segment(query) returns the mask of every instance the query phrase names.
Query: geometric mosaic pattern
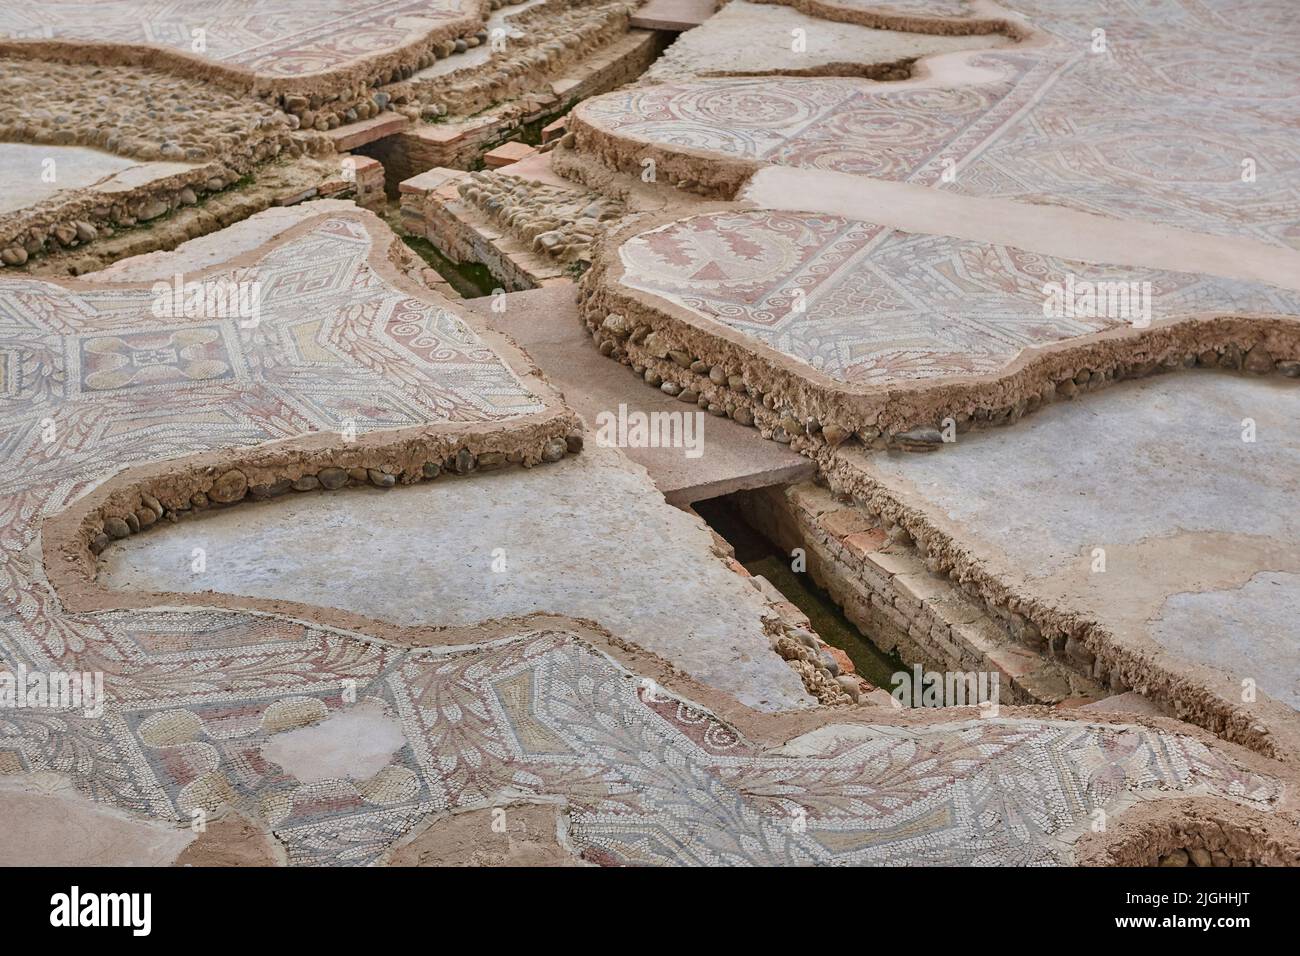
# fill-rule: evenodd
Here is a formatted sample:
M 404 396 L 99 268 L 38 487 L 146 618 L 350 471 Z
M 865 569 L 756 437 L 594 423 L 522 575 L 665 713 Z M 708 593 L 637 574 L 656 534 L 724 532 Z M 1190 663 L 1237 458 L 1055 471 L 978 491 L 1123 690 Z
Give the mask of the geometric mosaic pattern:
M 97 0 L 87 3 L 6 4 L 0 7 L 0 38 L 69 40 L 163 47 L 197 55 L 243 71 L 264 76 L 290 77 L 328 71 L 409 44 L 445 21 L 473 15 L 477 7 L 466 0 L 372 0 L 363 4 L 342 0 Z M 195 51 L 195 30 L 203 30 L 204 49 Z
M 122 466 L 224 447 L 242 447 L 319 431 L 365 431 L 430 423 L 500 421 L 540 411 L 543 405 L 461 319 L 387 283 L 366 261 L 373 242 L 359 219 L 329 218 L 243 269 L 204 273 L 204 279 L 254 282 L 260 293 L 257 318 L 159 318 L 152 315 L 159 297 L 152 287 L 84 288 L 27 278 L 0 282 L 0 355 L 6 358 L 4 427 L 0 432 L 0 495 L 12 495 L 0 531 L 18 550 L 32 531 L 19 517 L 51 512 Z
M 246 447 L 320 431 L 365 433 L 376 429 L 446 422 L 501 422 L 543 410 L 542 403 L 461 319 L 389 283 L 366 262 L 373 243 L 361 219 L 341 217 L 322 220 L 241 270 L 203 272 L 204 279 L 236 278 L 260 284 L 259 320 L 154 317 L 158 297 L 151 288 L 107 287 L 24 278 L 0 281 L 0 355 L 6 356 L 0 479 L 0 623 L 6 631 L 6 659 L 50 660 L 77 648 L 111 646 L 114 636 L 60 616 L 52 597 L 41 593 L 42 574 L 32 546 L 41 519 L 124 467 L 222 448 Z
M 982 720 L 922 729 L 870 728 L 807 757 L 764 752 L 706 713 L 663 694 L 648 698 L 638 681 L 565 629 L 524 631 L 483 646 L 413 649 L 273 615 L 192 607 L 70 613 L 47 582 L 39 539 L 41 520 L 112 473 L 135 464 L 339 427 L 350 416 L 359 431 L 419 421 L 484 421 L 540 410 L 540 405 L 460 320 L 396 289 L 367 265 L 370 238 L 362 221 L 338 215 L 269 250 L 248 269 L 262 284 L 261 321 L 247 329 L 234 320 L 179 321 L 151 315 L 151 297 L 140 289 L 21 279 L 0 281 L 0 345 L 9 397 L 0 406 L 0 661 L 11 668 L 102 672 L 107 702 L 99 717 L 76 711 L 0 710 L 0 768 L 65 775 L 90 798 L 157 819 L 188 823 L 194 810 L 240 809 L 271 827 L 295 864 L 369 864 L 431 812 L 533 796 L 567 801 L 574 847 L 599 863 L 1068 863 L 1057 837 L 1131 795 L 1216 794 L 1267 810 L 1277 803 L 1280 786 L 1186 736 L 1141 728 L 1021 719 Z M 358 702 L 379 701 L 402 725 L 406 744 L 369 779 L 301 783 L 261 756 L 268 736 L 338 711 L 353 688 Z
M 67 773 L 85 793 L 127 808 L 174 820 L 184 800 L 198 800 L 221 761 L 212 747 L 150 751 L 139 741 L 168 739 L 158 720 L 139 732 L 130 722 L 148 706 L 181 703 L 211 714 L 225 706 L 226 729 L 238 723 L 239 699 L 272 701 L 291 691 L 311 693 L 373 679 L 391 652 L 342 645 L 302 625 L 249 615 L 185 611 L 72 614 L 64 610 L 45 578 L 39 541 L 40 521 L 124 467 L 222 448 L 240 447 L 350 426 L 357 432 L 428 423 L 505 421 L 543 410 L 543 404 L 460 318 L 396 286 L 368 265 L 373 243 L 363 219 L 324 218 L 241 269 L 209 270 L 183 280 L 256 282 L 259 308 L 227 318 L 156 315 L 161 289 L 20 278 L 0 280 L 0 348 L 5 374 L 0 420 L 0 663 L 40 671 L 102 671 L 110 704 L 101 719 L 75 713 L 17 709 L 0 712 L 0 767 Z M 166 786 L 183 780 L 175 801 Z
M 879 92 L 880 86 L 852 78 L 772 77 L 715 79 L 627 88 L 586 101 L 577 108 L 584 120 L 621 137 L 698 150 L 767 163 L 848 172 L 884 179 L 905 179 L 932 156 L 937 144 L 960 133 L 1014 89 L 1013 82 L 948 90 Z
M 542 404 L 459 318 L 387 284 L 366 262 L 372 242 L 360 221 L 336 217 L 269 252 L 251 266 L 203 275 L 204 289 L 216 288 L 222 280 L 243 285 L 257 309 L 226 309 L 227 317 L 155 316 L 163 289 L 176 286 L 67 288 L 37 279 L 9 280 L 0 285 L 0 349 L 16 355 L 4 449 L 10 464 L 39 468 L 56 458 L 38 437 L 48 421 L 83 453 L 89 443 L 111 435 L 116 448 L 139 461 L 195 449 L 219 435 L 223 444 L 249 444 L 321 430 L 338 431 L 351 424 L 359 431 L 440 421 L 490 421 L 538 411 Z
M 707 713 L 660 691 L 654 698 L 609 659 L 564 631 L 527 632 L 484 648 L 398 651 L 353 635 L 239 613 L 93 615 L 89 624 L 113 632 L 123 660 L 103 719 L 0 712 L 0 751 L 16 755 L 23 769 L 63 772 L 92 797 L 161 819 L 190 820 L 194 810 L 235 807 L 262 819 L 285 845 L 292 864 L 368 865 L 428 814 L 534 797 L 567 801 L 572 845 L 585 859 L 604 864 L 748 865 L 819 864 L 1048 864 L 1069 862 L 1054 836 L 1089 824 L 1094 811 L 1136 794 L 1216 795 L 1268 810 L 1281 796 L 1277 782 L 1246 771 L 1189 737 L 1134 727 L 1015 719 L 975 720 L 912 731 L 873 726 L 810 757 L 766 754 Z M 356 681 L 358 702 L 378 701 L 401 722 L 407 743 L 370 779 L 300 783 L 260 756 L 269 734 L 337 711 L 345 679 Z M 87 647 L 64 658 L 77 666 L 101 662 Z
M 1001 75 L 998 80 L 948 88 L 900 89 L 851 78 L 776 77 L 715 79 L 628 89 L 586 101 L 577 110 L 583 119 L 622 138 L 782 165 L 831 170 L 928 185 L 965 194 L 1061 205 L 1122 219 L 1144 220 L 1206 233 L 1300 248 L 1300 152 L 1294 147 L 1294 117 L 1300 113 L 1300 22 L 1286 0 L 1157 0 L 1139 5 L 1117 0 L 1080 5 L 1072 0 L 1009 0 L 1003 5 L 1023 15 L 1049 38 L 1042 47 L 976 55 L 971 64 Z M 1105 51 L 1093 52 L 1094 30 L 1105 30 Z
M 651 229 L 626 241 L 620 248 L 623 285 L 653 294 L 737 330 L 840 381 L 871 384 L 997 372 L 1023 350 L 1129 323 L 1125 318 L 1044 316 L 1045 284 L 1065 287 L 1068 281 L 1150 283 L 1151 322 L 1202 312 L 1233 314 L 1300 314 L 1300 293 L 1256 283 L 1166 271 L 1099 266 L 992 244 L 934 235 L 919 235 L 839 217 L 768 211 L 737 211 L 699 215 Z

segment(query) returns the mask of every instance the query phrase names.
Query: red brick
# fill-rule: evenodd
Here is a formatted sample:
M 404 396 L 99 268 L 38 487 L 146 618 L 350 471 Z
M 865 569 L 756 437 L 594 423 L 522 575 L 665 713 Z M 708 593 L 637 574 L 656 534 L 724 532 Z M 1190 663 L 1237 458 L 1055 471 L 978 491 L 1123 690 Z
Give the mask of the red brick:
M 878 528 L 868 530 L 850 534 L 842 540 L 842 544 L 853 556 L 859 559 L 882 548 L 886 542 L 886 536 L 883 530 Z
M 533 155 L 538 151 L 534 148 L 523 143 L 513 142 L 506 142 L 484 154 L 483 159 L 485 165 L 489 168 L 498 168 L 509 165 Z

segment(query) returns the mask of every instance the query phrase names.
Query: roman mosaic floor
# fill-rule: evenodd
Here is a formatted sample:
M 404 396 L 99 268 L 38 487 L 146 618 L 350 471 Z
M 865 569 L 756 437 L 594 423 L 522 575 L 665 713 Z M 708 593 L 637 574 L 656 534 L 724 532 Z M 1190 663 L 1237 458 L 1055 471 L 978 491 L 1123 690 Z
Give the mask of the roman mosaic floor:
M 1269 244 L 1295 246 L 1300 162 L 1283 131 L 1300 95 L 1294 56 L 1295 25 L 1283 4 L 1183 3 L 1165 0 L 1136 15 L 1123 0 L 1108 0 L 1085 12 L 1069 0 L 1013 0 L 1005 6 L 1034 27 L 1022 48 L 956 55 L 980 80 L 946 84 L 943 73 L 889 89 L 858 78 L 804 77 L 718 79 L 626 89 L 585 103 L 577 109 L 578 129 L 624 140 L 630 153 L 647 146 L 702 159 L 709 157 L 852 173 L 960 193 L 1066 206 L 1121 219 L 1146 220 L 1217 235 L 1247 236 Z M 1096 30 L 1104 31 L 1100 50 L 1092 49 Z
M 886 386 L 916 379 L 988 375 L 1032 358 L 1043 346 L 1130 326 L 1165 325 L 1209 315 L 1296 317 L 1297 175 L 1279 107 L 1300 97 L 1296 71 L 1281 66 L 1260 83 L 1197 69 L 1203 96 L 1183 97 L 1189 58 L 1231 62 L 1230 46 L 1250 38 L 1251 56 L 1272 63 L 1292 38 L 1283 24 L 1265 40 L 1268 14 L 1225 34 L 1232 5 L 1183 7 L 1172 2 L 1161 5 L 1173 26 L 1157 34 L 1118 3 L 1086 16 L 1049 4 L 1015 6 L 1034 28 L 1013 51 L 957 53 L 932 59 L 930 74 L 892 85 L 853 77 L 761 76 L 642 85 L 586 101 L 574 111 L 577 142 L 613 166 L 660 163 L 672 182 L 734 193 L 738 175 L 756 172 L 737 210 L 680 218 L 624 235 L 603 290 L 610 311 L 652 311 L 665 301 L 699 330 L 732 329 L 779 365 L 837 395 L 845 384 Z M 1188 245 L 1224 237 L 1218 264 L 1235 257 L 1270 263 L 1261 282 L 1242 285 L 1230 269 L 1212 276 L 1149 271 L 1148 239 L 1169 241 L 1171 226 Z M 1087 308 L 1046 311 L 1046 287 L 1071 288 L 1076 278 L 1085 285 L 1149 290 L 1143 308 L 1109 316 Z M 875 185 L 895 183 L 886 209 L 852 194 L 865 177 Z M 1006 212 L 1026 218 L 1015 244 L 987 224 Z M 1118 114 L 1142 126 L 1140 138 L 1102 124 Z M 1063 240 L 1070 225 L 1099 234 L 1092 244 Z M 1083 19 L 1110 38 L 1094 53 Z M 944 203 L 946 193 L 1014 203 Z M 1090 216 L 1048 221 L 1061 206 Z M 824 214 L 847 207 L 861 208 L 861 218 Z M 971 222 L 960 234 L 945 233 L 946 222 Z M 1126 221 L 1166 230 L 1133 234 Z M 1205 141 L 1205 130 L 1223 131 L 1217 146 Z M 791 167 L 799 174 L 776 177 L 774 167 Z M 1215 271 L 1213 256 L 1195 262 Z
M 1300 363 L 1297 156 L 1284 112 L 1300 98 L 1295 29 L 1278 4 L 1160 2 L 1143 7 L 1026 1 L 965 7 L 966 14 L 1004 17 L 988 34 L 1013 43 L 923 56 L 906 80 L 877 82 L 844 67 L 813 77 L 777 59 L 764 75 L 650 79 L 580 104 L 571 116 L 572 146 L 554 165 L 585 182 L 659 183 L 695 202 L 645 201 L 643 217 L 610 231 L 583 281 L 585 322 L 599 348 L 671 395 L 685 395 L 819 461 L 833 488 L 916 545 L 928 568 L 1000 612 L 1029 645 L 1125 689 L 1124 672 L 1171 711 L 1281 753 L 1300 740 L 1292 678 L 1298 658 L 1278 607 L 1292 607 L 1284 511 L 1259 505 L 1272 481 L 1285 497 L 1294 484 L 1293 445 L 1279 428 Z M 1111 524 L 1108 509 L 1133 485 L 1142 489 L 1125 507 L 1157 517 L 1171 500 L 1181 505 L 1132 541 Z M 800 15 L 878 28 L 874 5 L 789 3 Z M 1173 568 L 1190 560 L 1185 535 L 1202 535 L 1205 558 L 1233 581 L 1183 578 Z M 1103 404 L 1089 392 L 1159 372 L 1175 372 L 1167 386 L 1125 390 Z M 1130 574 L 1089 579 L 1087 558 L 1097 549 L 1120 557 Z M 1235 495 L 1218 482 L 1258 461 L 1268 476 Z M 1199 370 L 1223 369 L 1269 378 L 1230 388 Z M 1057 542 L 1055 516 L 1071 513 L 1079 537 Z M 1268 420 L 1268 449 L 1253 456 L 1256 424 Z M 1156 493 L 1165 475 L 1179 475 L 1178 495 Z M 1005 589 L 1037 600 L 1010 611 Z M 1060 615 L 1083 613 L 1086 634 Z
M 420 40 L 432 29 L 457 19 L 468 20 L 476 8 L 463 0 L 386 0 L 359 5 L 341 0 L 309 0 L 305 2 L 229 0 L 225 2 L 191 0 L 145 3 L 134 0 L 112 0 L 90 4 L 77 3 L 31 6 L 8 4 L 0 9 L 0 37 L 26 41 L 56 40 L 71 44 L 89 43 L 158 48 L 179 52 L 258 76 L 295 77 L 335 70 Z
M 38 781 L 56 777 L 99 802 L 181 825 L 196 812 L 243 811 L 269 828 L 295 863 L 368 863 L 381 859 L 414 824 L 432 814 L 504 800 L 565 800 L 571 845 L 587 861 L 609 863 L 1064 862 L 1070 842 L 1094 812 L 1167 791 L 1231 797 L 1265 810 L 1280 799 L 1279 785 L 1190 736 L 1144 728 L 1006 718 L 914 728 L 863 726 L 804 750 L 762 748 L 697 706 L 622 668 L 585 625 L 485 625 L 460 629 L 448 646 L 411 650 L 400 641 L 275 614 L 215 608 L 200 595 L 183 608 L 148 594 L 130 610 L 115 609 L 112 592 L 78 598 L 66 571 L 52 577 L 46 556 L 60 557 L 41 525 L 107 478 L 119 486 L 144 462 L 354 426 L 379 436 L 418 422 L 443 427 L 538 418 L 544 403 L 457 315 L 407 286 L 378 252 L 373 219 L 324 213 L 243 258 L 264 286 L 259 321 L 247 330 L 236 319 L 206 327 L 141 316 L 141 290 L 129 285 L 6 280 L 9 442 L 9 527 L 5 537 L 5 655 L 9 667 L 105 671 L 110 700 L 103 715 L 6 711 L 0 740 L 8 772 Z M 381 708 L 398 726 L 387 760 L 360 779 L 344 775 L 298 780 L 269 759 L 277 735 L 363 705 Z M 206 491 L 217 503 L 243 494 L 224 473 Z M 546 478 L 464 478 L 466 494 L 504 480 L 525 484 Z M 275 594 L 339 604 L 283 583 Z M 403 625 L 437 625 L 425 604 L 425 615 L 401 614 Z M 94 612 L 66 607 L 67 600 L 100 605 Z M 164 541 L 180 529 L 150 531 Z
M 893 385 L 918 380 L 1000 372 L 1028 349 L 1131 325 L 1139 316 L 1044 315 L 1043 286 L 1056 285 L 1064 291 L 1072 275 L 1086 274 L 1089 281 L 1150 288 L 1148 321 L 1172 322 L 1185 317 L 1221 314 L 1300 315 L 1300 291 L 1175 272 L 1096 266 L 1000 245 L 904 232 L 871 223 L 834 217 L 810 217 L 787 212 L 742 211 L 695 216 L 637 234 L 621 246 L 622 283 L 716 321 L 839 382 Z
M 206 3 L 112 2 L 0 8 L 0 70 L 27 84 L 49 67 L 102 84 L 0 120 L 16 141 L 0 151 L 0 743 L 0 865 L 1000 865 L 1300 863 L 1300 690 L 1295 683 L 1295 379 L 1300 373 L 1300 156 L 1295 140 L 1297 26 L 1281 0 L 1100 1 L 1086 17 L 1068 0 L 738 0 L 676 42 L 647 73 L 611 60 L 577 81 L 563 73 L 629 33 L 623 9 L 575 2 Z M 625 385 L 737 432 L 727 454 L 762 461 L 768 438 L 815 474 L 836 556 L 873 555 L 891 620 L 923 606 L 998 630 L 999 656 L 1038 674 L 1046 658 L 1078 679 L 1035 705 L 900 709 L 852 672 L 851 661 L 681 499 L 665 501 L 655 468 L 597 439 L 582 367 L 631 368 Z M 422 204 L 404 169 L 481 162 L 447 104 L 540 128 L 576 99 L 564 136 L 524 161 L 568 196 L 562 229 L 582 240 L 544 291 L 453 302 L 438 259 L 389 226 Z M 102 674 L 103 706 L 43 708 L 7 700 L 5 676 Z M 547 338 L 556 297 L 593 343 Z M 1210 820 L 1198 837 L 1168 826 L 1180 806 Z M 549 255 L 507 208 L 495 224 Z M 953 670 L 1000 668 L 965 649 L 953 651 Z M 105 97 L 104 130 L 84 130 L 93 97 Z M 44 183 L 31 170 L 52 155 L 65 173 Z M 222 96 L 208 122 L 194 91 Z

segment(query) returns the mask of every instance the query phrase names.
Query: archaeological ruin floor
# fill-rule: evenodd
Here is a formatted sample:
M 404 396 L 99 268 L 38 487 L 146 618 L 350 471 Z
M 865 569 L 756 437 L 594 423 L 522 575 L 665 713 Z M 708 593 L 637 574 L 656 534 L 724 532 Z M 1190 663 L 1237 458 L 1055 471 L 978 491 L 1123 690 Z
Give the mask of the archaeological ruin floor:
M 0 3 L 0 627 L 0 865 L 201 867 L 718 866 L 1282 867 L 1300 865 L 1300 24 L 1289 0 L 180 0 Z

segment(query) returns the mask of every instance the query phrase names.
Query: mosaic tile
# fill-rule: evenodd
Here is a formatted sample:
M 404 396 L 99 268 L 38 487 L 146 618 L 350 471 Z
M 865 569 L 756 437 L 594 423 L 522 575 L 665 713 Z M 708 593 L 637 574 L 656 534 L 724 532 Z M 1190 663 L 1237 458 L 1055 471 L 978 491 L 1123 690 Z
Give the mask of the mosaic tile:
M 1282 2 L 1160 0 L 1136 10 L 1124 0 L 1105 0 L 1084 8 L 1069 0 L 1008 0 L 1005 7 L 1023 16 L 1045 39 L 1037 48 L 974 54 L 969 63 L 998 77 L 987 82 L 914 88 L 836 77 L 740 77 L 631 88 L 588 100 L 575 110 L 582 120 L 621 138 L 760 162 L 857 174 L 973 195 L 1055 204 L 1122 219 L 1146 220 L 1216 235 L 1249 238 L 1279 246 L 1300 247 L 1300 159 L 1288 130 L 1300 104 L 1300 62 L 1293 54 L 1300 41 L 1300 25 Z M 1104 31 L 1105 50 L 1092 52 L 1096 30 Z
M 462 0 L 381 0 L 360 5 L 340 0 L 128 0 L 102 0 L 92 3 L 64 3 L 34 7 L 10 4 L 0 9 L 0 38 L 82 40 L 132 45 L 150 45 L 193 54 L 200 29 L 204 46 L 197 54 L 222 64 L 264 76 L 291 77 L 327 71 L 413 42 L 441 23 L 474 15 L 476 8 Z
M 941 236 L 917 235 L 840 217 L 766 211 L 738 211 L 697 215 L 649 230 L 629 239 L 618 249 L 624 270 L 619 283 L 669 300 L 706 319 L 734 329 L 841 382 L 873 384 L 992 373 L 1004 368 L 1024 350 L 1129 324 L 1129 318 L 1078 315 L 1046 316 L 1044 286 L 1057 283 L 1063 290 L 1074 275 L 1092 282 L 1150 283 L 1150 321 L 1197 313 L 1300 315 L 1300 294 L 1266 285 L 1164 271 L 1098 266 L 1002 246 Z

